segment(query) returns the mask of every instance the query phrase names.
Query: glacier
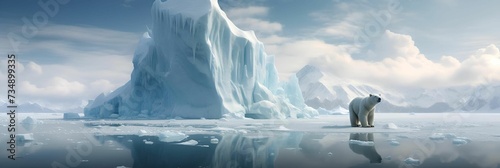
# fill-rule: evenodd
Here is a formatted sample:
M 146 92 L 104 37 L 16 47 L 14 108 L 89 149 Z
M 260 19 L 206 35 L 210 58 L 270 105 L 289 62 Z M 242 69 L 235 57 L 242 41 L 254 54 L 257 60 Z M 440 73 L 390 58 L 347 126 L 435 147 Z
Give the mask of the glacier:
M 280 82 L 274 62 L 274 57 L 265 53 L 264 46 L 256 37 L 253 31 L 242 31 L 233 24 L 219 6 L 217 0 L 157 0 L 153 3 L 151 11 L 153 24 L 140 40 L 134 54 L 131 78 L 125 85 L 108 94 L 100 94 L 84 108 L 85 117 L 103 118 L 138 119 L 136 118 L 152 119 L 175 118 L 198 119 L 202 118 L 215 119 L 226 117 L 231 118 L 292 118 L 307 118 L 316 116 L 319 112 L 305 104 L 300 89 L 297 78 L 292 77 L 288 82 Z

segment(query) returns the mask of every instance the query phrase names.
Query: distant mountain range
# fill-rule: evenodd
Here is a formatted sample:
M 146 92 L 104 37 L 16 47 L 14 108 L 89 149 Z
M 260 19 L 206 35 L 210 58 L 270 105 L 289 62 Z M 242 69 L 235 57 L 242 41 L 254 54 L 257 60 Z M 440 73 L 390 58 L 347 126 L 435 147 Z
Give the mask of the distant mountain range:
M 377 106 L 377 111 L 384 112 L 449 112 L 453 111 L 476 112 L 500 112 L 500 86 L 489 86 L 463 87 L 440 89 L 424 89 L 416 94 L 414 93 L 402 93 L 384 89 L 376 86 L 367 85 L 341 79 L 323 72 L 318 68 L 311 65 L 307 65 L 296 73 L 300 86 L 306 104 L 314 108 L 334 109 L 340 107 L 348 109 L 348 103 L 356 97 L 364 97 L 372 93 L 376 94 L 381 93 L 384 101 Z
M 81 113 L 83 112 L 83 108 L 80 107 L 71 109 L 63 110 L 54 110 L 40 105 L 36 103 L 22 103 L 17 106 L 16 112 L 25 113 L 23 112 L 32 113 L 40 113 L 67 112 L 74 112 Z M 2 101 L 1 103 L 0 101 L 0 109 L 3 111 L 1 112 L 6 112 L 10 109 L 7 108 L 8 104 Z

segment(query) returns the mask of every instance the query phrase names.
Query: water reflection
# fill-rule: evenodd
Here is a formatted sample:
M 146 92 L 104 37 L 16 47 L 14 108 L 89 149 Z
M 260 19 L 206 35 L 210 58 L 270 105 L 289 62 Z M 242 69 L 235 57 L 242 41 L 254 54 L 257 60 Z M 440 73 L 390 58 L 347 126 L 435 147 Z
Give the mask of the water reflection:
M 130 149 L 131 156 L 134 161 L 132 167 L 137 168 L 168 167 L 210 167 L 217 144 L 212 143 L 210 139 L 220 139 L 221 135 L 207 134 L 198 134 L 196 135 L 192 135 L 182 141 L 172 142 L 161 142 L 157 136 L 142 136 L 132 135 L 122 136 L 118 135 L 114 136 L 97 136 L 96 138 L 103 144 L 117 142 L 125 147 Z
M 303 167 L 325 168 L 332 167 L 500 167 L 499 149 L 500 145 L 499 141 L 480 141 L 473 139 L 466 144 L 457 145 L 453 142 L 459 137 L 446 138 L 438 141 L 427 138 L 402 138 L 401 134 L 359 133 L 317 133 L 272 131 L 264 132 L 257 131 L 243 133 L 213 132 L 201 134 L 191 134 L 183 139 L 172 140 L 153 136 L 129 135 L 101 135 L 73 134 L 33 133 L 34 140 L 30 143 L 17 142 L 17 150 L 18 161 L 7 161 L 6 152 L 0 153 L 0 167 L 49 167 L 55 162 L 71 167 L 67 161 L 68 155 L 72 162 L 78 163 L 78 167 L 115 167 L 119 166 L 132 167 L 196 167 L 219 168 L 274 167 L 278 168 Z M 407 161 L 410 157 L 418 160 L 418 164 L 413 164 Z M 8 139 L 4 136 L 0 136 L 0 142 L 5 144 Z M 82 145 L 86 147 L 83 153 L 79 150 Z M 398 146 L 392 143 L 398 141 Z
M 104 146 L 110 141 L 118 142 L 123 146 L 130 149 L 131 154 L 134 161 L 132 167 L 137 168 L 166 167 L 203 167 L 226 168 L 267 167 L 272 168 L 277 155 L 280 148 L 297 148 L 302 137 L 300 133 L 268 134 L 259 133 L 257 134 L 227 134 L 223 136 L 215 134 L 199 134 L 191 135 L 187 138 L 176 142 L 161 142 L 157 136 L 140 136 L 134 135 L 122 136 L 118 135 L 108 136 L 95 136 Z M 218 142 L 213 140 L 218 138 Z M 186 143 L 188 142 L 196 142 L 194 143 Z
M 373 133 L 351 133 L 349 139 L 349 148 L 355 153 L 362 155 L 371 161 L 369 162 L 371 163 L 380 163 L 382 162 L 382 158 L 378 152 L 376 151 L 375 146 Z

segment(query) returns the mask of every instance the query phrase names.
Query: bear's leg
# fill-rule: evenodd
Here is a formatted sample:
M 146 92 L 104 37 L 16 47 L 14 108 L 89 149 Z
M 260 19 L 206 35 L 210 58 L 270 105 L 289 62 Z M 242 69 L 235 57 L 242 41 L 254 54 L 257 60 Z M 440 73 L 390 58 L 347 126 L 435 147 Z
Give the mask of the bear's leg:
M 365 111 L 364 113 L 360 113 L 358 116 L 361 123 L 361 126 L 364 127 L 370 127 L 368 124 L 368 115 Z
M 357 123 L 359 122 L 358 117 L 355 113 L 355 112 L 351 110 L 350 113 L 350 118 L 351 126 L 354 127 L 358 127 L 361 126 Z
M 373 123 L 374 119 L 374 112 L 370 112 L 368 115 L 368 126 L 373 127 L 374 127 Z

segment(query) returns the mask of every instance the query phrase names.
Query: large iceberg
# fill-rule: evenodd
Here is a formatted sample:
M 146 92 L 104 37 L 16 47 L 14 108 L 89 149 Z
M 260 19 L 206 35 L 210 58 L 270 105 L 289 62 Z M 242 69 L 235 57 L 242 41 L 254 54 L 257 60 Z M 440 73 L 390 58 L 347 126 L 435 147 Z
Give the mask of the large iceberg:
M 219 6 L 217 0 L 157 0 L 153 3 L 151 12 L 153 23 L 151 28 L 143 36 L 136 49 L 133 60 L 134 69 L 131 75 L 131 80 L 113 92 L 106 95 L 102 94 L 88 104 L 84 110 L 85 116 L 100 118 L 118 117 L 123 119 L 132 118 L 208 118 L 212 119 L 226 117 L 241 118 L 245 117 L 258 118 L 284 118 L 311 117 L 318 114 L 315 110 L 305 105 L 297 79 L 293 78 L 287 82 L 280 83 L 274 63 L 274 57 L 266 54 L 263 45 L 256 37 L 253 31 L 242 31 L 233 24 Z

